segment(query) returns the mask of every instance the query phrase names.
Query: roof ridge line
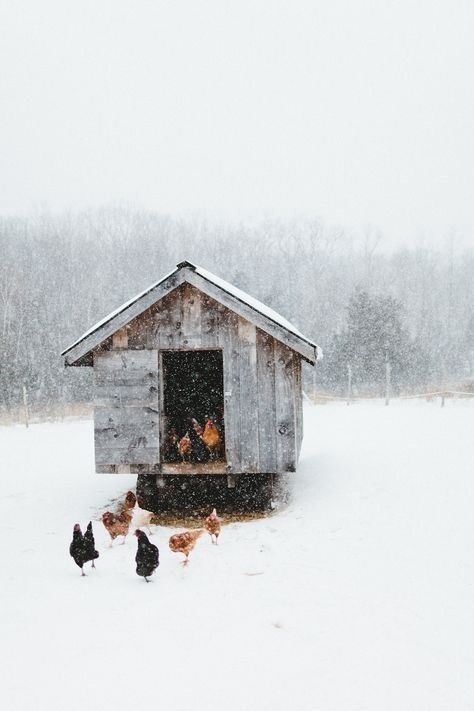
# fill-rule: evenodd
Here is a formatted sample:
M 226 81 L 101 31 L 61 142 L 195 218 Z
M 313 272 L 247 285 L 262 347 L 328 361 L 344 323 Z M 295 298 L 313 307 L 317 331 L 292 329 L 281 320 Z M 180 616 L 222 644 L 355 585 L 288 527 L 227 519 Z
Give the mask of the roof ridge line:
M 176 265 L 178 269 L 185 268 L 189 268 L 193 271 L 196 271 L 197 267 L 198 266 L 186 260 L 181 262 Z

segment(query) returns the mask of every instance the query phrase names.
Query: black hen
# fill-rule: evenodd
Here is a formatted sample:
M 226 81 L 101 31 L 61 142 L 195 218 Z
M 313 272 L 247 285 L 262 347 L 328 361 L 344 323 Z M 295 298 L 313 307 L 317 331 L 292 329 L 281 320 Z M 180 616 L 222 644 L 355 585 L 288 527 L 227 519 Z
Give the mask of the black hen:
M 209 453 L 200 436 L 193 425 L 189 429 L 189 437 L 191 441 L 191 461 L 194 463 L 200 463 L 205 462 L 209 460 Z
M 86 555 L 87 556 L 86 561 L 92 560 L 92 567 L 95 568 L 94 560 L 98 558 L 99 554 L 95 547 L 95 542 L 92 528 L 92 524 L 90 521 L 89 523 L 83 537 Z
M 81 569 L 82 576 L 84 576 L 83 566 L 87 559 L 86 548 L 83 535 L 79 524 L 75 524 L 73 531 L 73 539 L 70 545 L 69 551 L 71 556 L 75 562 Z
M 135 559 L 137 564 L 136 571 L 138 575 L 144 577 L 146 582 L 149 582 L 147 578 L 153 574 L 159 564 L 159 551 L 156 545 L 149 542 L 148 538 L 144 532 L 138 529 L 136 529 L 135 534 L 138 540 L 138 546 Z
M 76 564 L 80 567 L 82 576 L 86 575 L 84 574 L 83 567 L 85 563 L 98 557 L 98 552 L 94 550 L 94 546 L 92 544 L 92 550 L 85 537 L 82 533 L 79 524 L 75 524 L 73 531 L 73 539 L 70 545 L 69 551 Z

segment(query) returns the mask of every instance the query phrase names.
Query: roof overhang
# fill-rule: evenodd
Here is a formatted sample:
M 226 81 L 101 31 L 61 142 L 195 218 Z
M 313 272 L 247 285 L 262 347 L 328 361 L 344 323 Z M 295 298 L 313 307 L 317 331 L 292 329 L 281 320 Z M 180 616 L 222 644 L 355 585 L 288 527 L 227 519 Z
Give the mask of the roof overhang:
M 184 283 L 188 283 L 229 309 L 297 352 L 308 362 L 313 365 L 321 355 L 318 346 L 298 331 L 292 324 L 257 300 L 207 271 L 189 262 L 181 262 L 176 269 L 101 320 L 61 353 L 67 366 L 80 365 L 80 361 L 113 334 Z

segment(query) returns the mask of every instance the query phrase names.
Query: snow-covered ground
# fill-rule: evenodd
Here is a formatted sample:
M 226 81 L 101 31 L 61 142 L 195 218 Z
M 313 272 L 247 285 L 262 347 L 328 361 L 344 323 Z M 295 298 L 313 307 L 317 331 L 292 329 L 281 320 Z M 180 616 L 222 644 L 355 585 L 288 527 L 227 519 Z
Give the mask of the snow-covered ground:
M 89 421 L 0 428 L 1 620 L 1 706 L 8 711 L 160 708 L 167 711 L 197 711 L 220 708 L 229 711 L 462 711 L 474 708 L 474 447 L 472 406 L 448 402 L 444 410 L 433 404 L 306 406 L 304 448 L 289 507 L 269 518 L 225 526 L 219 547 L 212 546 L 208 537 L 199 541 L 186 570 L 166 544 L 172 529 L 157 528 L 153 539 L 161 551 L 161 565 L 149 586 L 135 574 L 135 538 L 111 549 L 101 523 L 95 523 L 96 542 L 101 554 L 96 569 L 83 578 L 67 552 L 74 522 L 84 525 L 113 498 L 134 484 L 134 477 L 93 474 L 93 428 Z

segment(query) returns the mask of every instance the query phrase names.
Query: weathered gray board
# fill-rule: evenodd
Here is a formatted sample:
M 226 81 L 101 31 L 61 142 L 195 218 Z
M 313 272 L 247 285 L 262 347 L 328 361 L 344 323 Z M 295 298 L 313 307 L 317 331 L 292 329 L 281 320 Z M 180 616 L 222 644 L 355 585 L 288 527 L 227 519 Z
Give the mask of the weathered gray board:
M 154 350 L 122 350 L 103 352 L 94 355 L 95 392 L 94 415 L 95 457 L 97 471 L 115 471 L 118 465 L 147 464 L 156 464 L 159 460 L 159 425 L 158 352 Z
M 223 353 L 226 450 L 226 461 L 229 473 L 277 473 L 295 470 L 302 436 L 301 398 L 301 355 L 188 283 L 180 286 L 125 326 L 128 334 L 128 350 L 110 351 L 94 355 L 97 394 L 96 409 L 96 462 L 100 471 L 118 471 L 117 465 L 130 464 L 132 471 L 160 473 L 159 430 L 163 433 L 164 419 L 160 379 L 159 352 L 164 350 L 221 349 Z M 138 439 L 142 432 L 146 433 L 146 445 Z M 107 418 L 115 416 L 111 424 Z
M 255 325 L 239 317 L 238 322 L 238 333 L 240 348 L 240 396 L 239 400 L 240 416 L 240 466 L 243 472 L 259 472 L 259 440 L 258 433 L 259 412 L 257 370 L 256 337 L 256 329 Z M 266 415 L 262 411 L 262 416 Z
M 270 336 L 257 328 L 257 340 L 256 344 L 257 354 L 257 372 L 259 415 L 259 467 L 262 472 L 277 472 L 276 427 L 275 378 L 274 339 Z
M 299 459 L 303 437 L 303 401 L 302 378 L 302 366 L 301 359 L 295 356 L 293 357 L 294 370 L 294 388 L 293 388 L 295 400 L 296 433 L 296 445 L 297 449 L 296 454 L 296 460 Z
M 275 369 L 275 392 L 276 414 L 277 458 L 277 465 L 280 471 L 295 471 L 296 465 L 296 417 L 294 392 L 295 382 L 294 377 L 293 352 L 281 343 L 275 342 L 274 347 Z

